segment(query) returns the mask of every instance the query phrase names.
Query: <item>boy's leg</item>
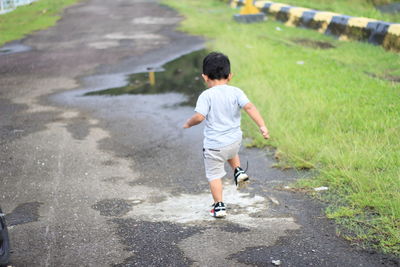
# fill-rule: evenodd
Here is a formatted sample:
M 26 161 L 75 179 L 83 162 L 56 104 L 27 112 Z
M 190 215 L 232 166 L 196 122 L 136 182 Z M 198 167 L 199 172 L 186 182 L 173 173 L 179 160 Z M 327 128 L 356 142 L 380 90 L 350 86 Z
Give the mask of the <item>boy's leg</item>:
M 223 188 L 221 179 L 215 179 L 210 181 L 209 182 L 210 188 L 214 201 L 214 203 L 223 202 L 223 196 L 222 198 L 223 192 Z
M 225 205 L 222 201 L 222 190 L 223 192 L 222 184 L 222 180 L 219 178 L 209 181 L 209 183 L 211 191 L 214 201 L 214 203 L 210 212 L 210 215 L 217 218 L 221 218 L 226 216 L 226 209 Z
M 237 167 L 240 167 L 240 159 L 238 153 L 236 156 L 231 159 L 228 159 L 228 162 L 234 171 Z
M 229 159 L 228 162 L 234 171 L 234 175 L 235 183 L 237 187 L 238 190 L 247 186 L 249 181 L 249 177 L 243 170 L 240 166 L 240 159 L 238 154 L 236 154 L 233 158 Z
M 211 192 L 214 202 L 210 211 L 210 214 L 212 217 L 221 218 L 226 216 L 226 208 L 223 202 L 223 192 L 222 179 L 226 174 L 224 167 L 224 159 L 221 155 L 221 150 L 216 150 L 204 149 L 203 151 L 206 174 L 207 179 L 208 179 Z

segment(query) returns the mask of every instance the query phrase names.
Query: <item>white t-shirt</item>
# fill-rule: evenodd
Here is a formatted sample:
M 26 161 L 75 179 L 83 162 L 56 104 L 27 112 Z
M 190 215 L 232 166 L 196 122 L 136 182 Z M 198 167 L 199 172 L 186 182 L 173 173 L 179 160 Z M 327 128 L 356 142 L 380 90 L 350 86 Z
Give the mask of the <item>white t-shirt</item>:
M 240 128 L 240 109 L 245 105 L 250 102 L 244 92 L 238 88 L 225 84 L 212 87 L 202 92 L 197 101 L 195 111 L 205 116 L 204 141 L 204 148 L 220 148 L 231 144 L 242 139 L 242 132 Z

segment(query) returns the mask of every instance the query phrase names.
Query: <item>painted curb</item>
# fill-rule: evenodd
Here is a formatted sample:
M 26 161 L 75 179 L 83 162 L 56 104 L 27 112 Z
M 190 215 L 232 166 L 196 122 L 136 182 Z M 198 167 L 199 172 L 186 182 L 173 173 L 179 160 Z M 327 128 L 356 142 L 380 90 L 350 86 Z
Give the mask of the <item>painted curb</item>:
M 396 23 L 390 23 L 373 19 L 361 17 L 353 17 L 336 13 L 320 11 L 301 7 L 296 7 L 281 3 L 277 3 L 269 1 L 254 1 L 254 5 L 267 15 L 272 17 L 288 26 L 310 28 L 318 31 L 321 33 L 337 36 L 341 40 L 350 40 L 365 41 L 377 45 L 383 46 L 386 50 L 390 50 L 400 52 L 400 24 Z M 246 0 L 231 0 L 231 6 L 235 8 L 243 5 Z

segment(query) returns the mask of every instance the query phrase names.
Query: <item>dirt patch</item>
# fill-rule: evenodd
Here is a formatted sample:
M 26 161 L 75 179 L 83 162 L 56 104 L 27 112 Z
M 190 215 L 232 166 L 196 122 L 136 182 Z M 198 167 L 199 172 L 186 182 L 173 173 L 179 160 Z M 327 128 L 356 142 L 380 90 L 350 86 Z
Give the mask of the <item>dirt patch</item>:
M 98 211 L 100 211 L 100 215 L 105 216 L 113 217 L 117 216 L 121 216 L 124 215 L 130 211 L 132 204 L 125 200 L 121 199 L 115 199 L 106 199 L 99 201 L 91 207 L 94 209 Z
M 302 46 L 317 49 L 329 49 L 336 48 L 334 45 L 328 42 L 318 41 L 307 39 L 292 39 L 293 42 Z
M 366 72 L 367 75 L 371 77 L 376 78 L 383 80 L 389 81 L 397 83 L 400 83 L 400 76 L 398 76 L 387 74 L 382 74 L 380 75 L 373 73 Z

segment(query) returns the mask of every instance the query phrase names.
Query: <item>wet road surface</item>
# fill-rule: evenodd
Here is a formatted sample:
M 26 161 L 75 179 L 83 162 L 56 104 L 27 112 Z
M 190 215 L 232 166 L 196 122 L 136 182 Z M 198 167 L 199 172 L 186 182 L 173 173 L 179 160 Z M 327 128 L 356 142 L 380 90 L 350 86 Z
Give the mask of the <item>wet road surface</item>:
M 228 208 L 228 218 L 216 221 L 208 215 L 211 200 L 202 162 L 202 126 L 183 131 L 181 127 L 186 118 L 192 114 L 193 107 L 178 105 L 187 100 L 187 96 L 174 92 L 157 95 L 84 96 L 89 92 L 124 86 L 129 74 L 147 71 L 147 67 L 158 68 L 180 56 L 204 48 L 202 38 L 185 35 L 174 29 L 182 18 L 174 11 L 153 1 L 123 0 L 110 1 L 88 0 L 67 9 L 58 24 L 53 28 L 38 32 L 21 41 L 9 44 L 0 51 L 0 189 L 0 203 L 9 223 L 12 246 L 11 265 L 17 266 L 272 266 L 272 260 L 282 260 L 282 266 L 397 266 L 396 260 L 377 253 L 358 250 L 336 236 L 334 225 L 323 216 L 324 207 L 301 194 L 278 190 L 283 186 L 307 174 L 294 171 L 281 171 L 273 168 L 272 150 L 241 149 L 242 160 L 250 162 L 251 187 L 239 192 L 234 188 L 230 173 L 225 180 L 225 198 Z

